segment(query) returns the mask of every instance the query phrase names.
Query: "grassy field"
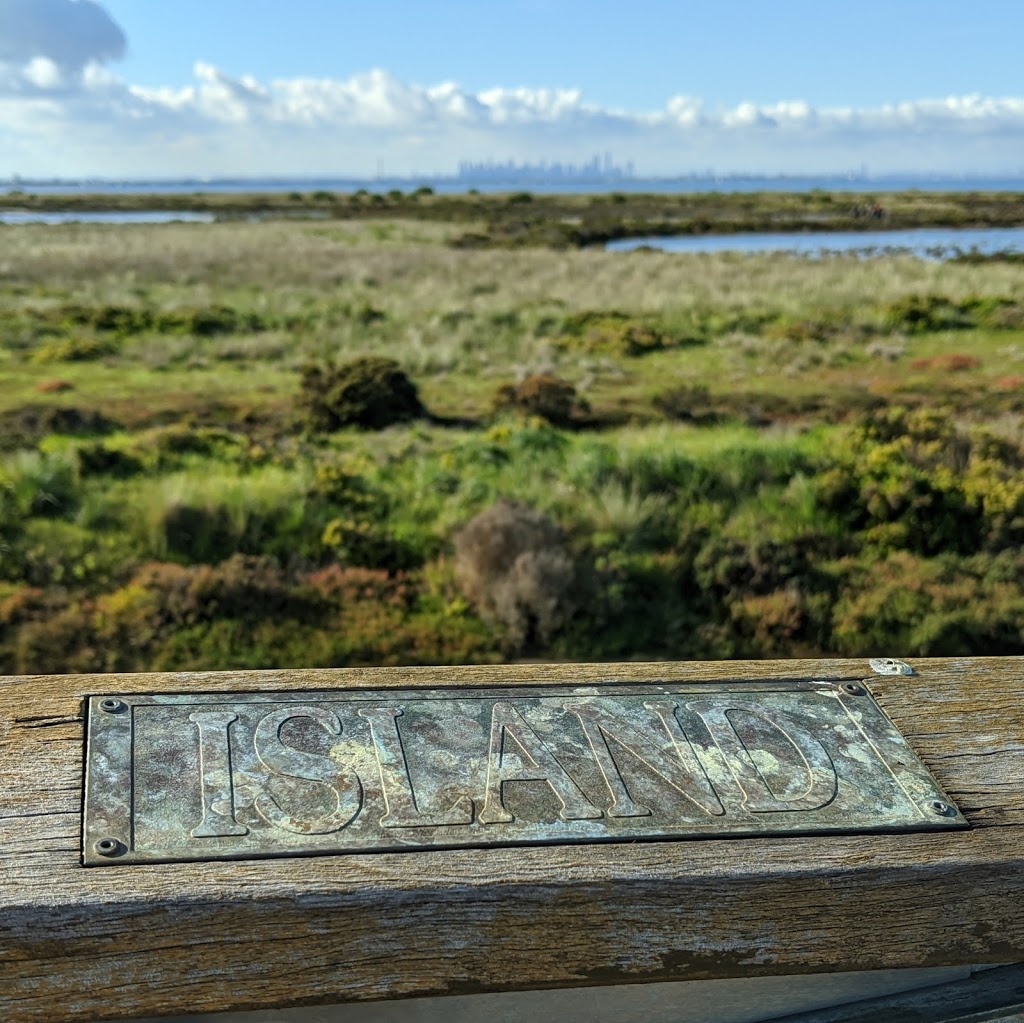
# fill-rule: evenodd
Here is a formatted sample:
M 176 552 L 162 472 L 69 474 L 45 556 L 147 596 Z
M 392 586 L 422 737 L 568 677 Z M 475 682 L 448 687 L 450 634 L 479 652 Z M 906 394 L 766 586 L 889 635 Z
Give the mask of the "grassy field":
M 208 224 L 0 226 L 0 672 L 384 663 L 449 663 L 529 656 L 564 658 L 1000 653 L 1024 651 L 1024 264 L 1013 260 L 927 262 L 908 257 L 807 259 L 754 255 L 618 254 L 583 248 L 521 244 L 508 229 L 527 207 L 530 240 L 540 238 L 546 199 L 409 197 L 275 197 L 305 212 Z M 393 358 L 416 385 L 425 414 L 379 431 L 311 424 L 302 373 L 365 356 Z M 724 197 L 714 229 L 812 215 L 853 197 Z M 887 217 L 960 216 L 1008 224 L 1023 211 L 1003 196 L 945 200 L 915 195 L 886 200 Z M 598 197 L 558 200 L 557 225 L 573 206 L 590 235 L 601 225 L 585 211 L 602 203 L 620 234 L 665 218 L 664 208 Z M 694 222 L 690 197 L 670 198 Z

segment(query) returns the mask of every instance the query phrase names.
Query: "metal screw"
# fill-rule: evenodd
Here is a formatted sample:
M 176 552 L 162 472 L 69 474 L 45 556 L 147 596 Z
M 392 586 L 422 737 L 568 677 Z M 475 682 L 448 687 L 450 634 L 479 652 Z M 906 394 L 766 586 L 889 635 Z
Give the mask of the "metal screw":
M 864 695 L 865 691 L 862 687 L 854 683 L 845 683 L 837 686 L 840 692 L 853 696 L 859 696 Z
M 115 839 L 111 838 L 105 838 L 98 841 L 94 844 L 94 849 L 98 855 L 110 858 L 121 855 L 128 850 L 122 843 Z
M 126 709 L 126 705 L 122 701 L 111 698 L 106 698 L 100 702 L 100 707 L 104 712 L 113 714 L 122 712 Z
M 913 675 L 914 671 L 906 662 L 892 658 L 874 658 L 869 660 L 869 664 L 871 668 L 875 673 L 885 675 Z
M 953 816 L 956 812 L 954 808 L 949 804 L 941 800 L 934 800 L 928 803 L 928 809 L 934 814 L 942 816 Z

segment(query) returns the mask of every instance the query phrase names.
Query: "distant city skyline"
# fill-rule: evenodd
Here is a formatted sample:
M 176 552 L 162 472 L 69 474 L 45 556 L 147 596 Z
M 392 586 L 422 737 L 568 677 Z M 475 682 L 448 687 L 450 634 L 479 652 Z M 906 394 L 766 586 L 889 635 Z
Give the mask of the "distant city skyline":
M 866 164 L 874 175 L 901 173 L 1016 175 L 1024 171 L 1024 87 L 1019 74 L 1019 40 L 1024 37 L 1024 4 L 995 0 L 971 7 L 945 0 L 864 0 L 855 7 L 799 0 L 770 5 L 738 0 L 699 5 L 682 0 L 639 0 L 626 11 L 614 0 L 498 0 L 484 8 L 470 0 L 377 0 L 292 0 L 288 7 L 265 0 L 0 0 L 0 178 L 337 177 L 358 178 L 459 175 L 459 163 L 578 166 L 609 150 L 638 177 L 693 175 L 840 175 Z
M 477 161 L 459 160 L 456 179 L 469 182 L 500 181 L 545 181 L 576 180 L 616 182 L 635 178 L 635 167 L 631 160 L 623 166 L 616 165 L 611 151 L 603 154 L 594 154 L 588 162 L 578 164 L 571 162 L 554 160 L 524 161 L 486 159 Z

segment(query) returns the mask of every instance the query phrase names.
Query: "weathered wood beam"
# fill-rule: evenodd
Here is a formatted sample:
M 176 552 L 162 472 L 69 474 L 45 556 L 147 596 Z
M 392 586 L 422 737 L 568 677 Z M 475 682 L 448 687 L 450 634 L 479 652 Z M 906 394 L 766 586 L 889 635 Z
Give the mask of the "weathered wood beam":
M 94 694 L 261 691 L 536 684 L 793 678 L 856 679 L 872 675 L 865 661 L 748 662 L 333 670 L 0 679 L 0 1017 L 11 1023 L 78 1021 L 443 994 L 1000 962 L 1024 961 L 1024 658 L 916 660 L 914 676 L 873 676 L 873 694 L 971 824 L 968 831 L 466 849 L 94 868 L 81 867 L 84 697 Z

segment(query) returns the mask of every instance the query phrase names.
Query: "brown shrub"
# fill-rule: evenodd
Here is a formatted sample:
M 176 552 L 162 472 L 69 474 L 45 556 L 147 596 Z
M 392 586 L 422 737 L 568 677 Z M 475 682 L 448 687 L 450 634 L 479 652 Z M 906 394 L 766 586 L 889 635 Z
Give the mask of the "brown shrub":
M 511 409 L 542 417 L 555 426 L 570 426 L 577 413 L 583 410 L 575 389 L 571 383 L 551 374 L 535 374 L 526 377 L 519 385 L 506 385 L 500 388 L 495 397 L 494 406 L 496 411 Z
M 934 370 L 946 372 L 957 372 L 979 368 L 981 364 L 981 360 L 973 356 L 955 353 L 951 353 L 913 360 L 910 365 L 913 370 Z
M 405 572 L 390 574 L 384 570 L 353 566 L 331 565 L 305 576 L 304 582 L 323 597 L 340 602 L 343 606 L 362 601 L 368 601 L 402 607 L 410 606 L 415 600 L 416 592 L 415 585 Z
M 572 560 L 565 548 L 560 529 L 542 514 L 521 504 L 502 499 L 498 503 L 471 520 L 455 538 L 455 570 L 457 580 L 465 596 L 478 610 L 482 616 L 504 627 L 506 646 L 511 650 L 520 650 L 540 643 L 545 645 L 572 614 L 571 592 L 575 574 Z
M 51 379 L 40 382 L 35 388 L 36 392 L 44 394 L 59 393 L 66 392 L 74 389 L 74 384 L 68 381 L 59 379 Z

